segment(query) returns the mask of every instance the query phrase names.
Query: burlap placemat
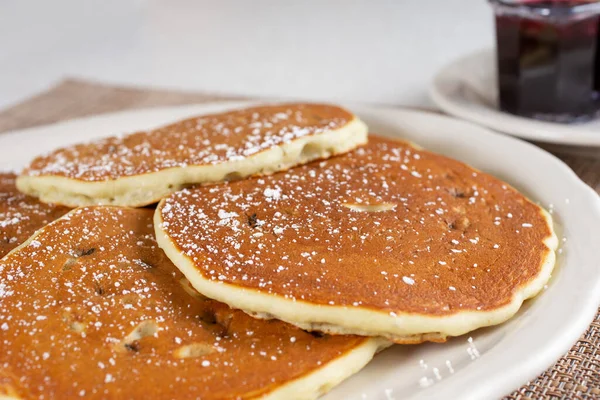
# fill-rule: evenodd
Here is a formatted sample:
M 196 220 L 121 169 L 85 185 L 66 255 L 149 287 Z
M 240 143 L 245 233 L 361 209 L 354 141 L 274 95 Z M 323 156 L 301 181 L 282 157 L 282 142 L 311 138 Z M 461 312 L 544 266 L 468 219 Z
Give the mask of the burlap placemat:
M 188 93 L 172 91 L 139 89 L 118 87 L 75 80 L 66 80 L 50 90 L 0 113 L 0 132 L 46 124 L 73 118 L 128 109 L 148 107 L 187 104 L 221 100 L 229 100 L 233 98 L 215 95 Z M 600 312 L 588 329 L 571 350 L 552 367 L 536 379 L 512 393 L 506 399 L 522 400 L 531 399 L 600 399 Z M 600 194 L 600 159 L 595 159 L 570 155 L 560 157 L 588 184 Z M 535 353 L 523 356 L 536 357 Z

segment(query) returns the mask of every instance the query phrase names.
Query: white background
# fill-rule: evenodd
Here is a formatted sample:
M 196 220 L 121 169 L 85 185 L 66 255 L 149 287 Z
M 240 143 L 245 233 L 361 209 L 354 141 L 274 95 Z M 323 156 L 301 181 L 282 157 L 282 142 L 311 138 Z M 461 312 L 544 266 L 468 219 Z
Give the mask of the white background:
M 0 108 L 7 107 L 51 86 L 64 77 L 78 77 L 114 83 L 247 95 L 322 99 L 406 105 L 430 105 L 426 91 L 433 74 L 445 64 L 468 52 L 493 45 L 493 19 L 491 9 L 485 0 L 396 0 L 382 1 L 320 0 L 296 1 L 276 0 L 240 1 L 76 0 L 0 0 Z

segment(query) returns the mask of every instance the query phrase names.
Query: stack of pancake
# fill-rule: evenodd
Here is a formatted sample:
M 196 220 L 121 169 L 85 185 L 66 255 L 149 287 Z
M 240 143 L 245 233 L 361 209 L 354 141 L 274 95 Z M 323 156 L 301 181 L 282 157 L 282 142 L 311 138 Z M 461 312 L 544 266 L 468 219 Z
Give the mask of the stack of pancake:
M 427 151 L 409 143 L 368 135 L 366 125 L 347 110 L 332 105 L 283 103 L 190 118 L 160 128 L 63 148 L 37 158 L 17 177 L 5 173 L 0 182 L 0 399 L 83 398 L 314 399 L 364 367 L 378 351 L 392 345 L 438 341 L 507 320 L 517 312 L 523 301 L 538 294 L 551 276 L 557 242 L 549 214 L 504 182 L 457 161 Z

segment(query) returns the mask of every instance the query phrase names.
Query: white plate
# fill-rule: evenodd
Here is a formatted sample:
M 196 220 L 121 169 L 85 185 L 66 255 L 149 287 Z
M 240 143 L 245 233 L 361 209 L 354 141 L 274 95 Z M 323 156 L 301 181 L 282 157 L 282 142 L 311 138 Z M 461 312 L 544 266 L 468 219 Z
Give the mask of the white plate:
M 547 207 L 553 206 L 559 237 L 568 239 L 563 245 L 556 270 L 548 287 L 536 300 L 526 303 L 516 318 L 498 327 L 483 329 L 466 336 L 451 339 L 448 343 L 411 346 L 395 346 L 379 355 L 362 371 L 332 391 L 325 399 L 416 399 L 429 398 L 452 399 L 489 399 L 506 394 L 541 373 L 570 348 L 591 321 L 600 301 L 600 268 L 596 249 L 600 241 L 600 200 L 596 193 L 579 180 L 569 168 L 555 157 L 529 144 L 453 118 L 422 112 L 351 105 L 349 107 L 367 122 L 373 132 L 409 139 L 435 151 L 451 156 L 504 179 Z M 183 117 L 248 105 L 248 103 L 214 103 L 205 105 L 138 110 L 94 117 L 0 135 L 0 170 L 21 168 L 36 154 L 64 145 L 112 134 L 150 128 Z
M 499 131 L 529 140 L 566 145 L 591 146 L 600 148 L 600 119 L 578 124 L 563 124 L 539 121 L 513 115 L 499 111 L 497 107 L 497 96 L 496 63 L 495 52 L 488 50 L 474 53 L 459 59 L 444 67 L 435 77 L 430 88 L 430 95 L 433 101 L 445 112 Z

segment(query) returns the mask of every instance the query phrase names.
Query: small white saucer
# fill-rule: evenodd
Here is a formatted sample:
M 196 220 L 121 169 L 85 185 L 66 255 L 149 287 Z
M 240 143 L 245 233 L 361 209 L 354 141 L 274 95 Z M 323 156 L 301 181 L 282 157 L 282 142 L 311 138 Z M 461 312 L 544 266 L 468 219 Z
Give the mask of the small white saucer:
M 465 56 L 444 67 L 435 77 L 429 91 L 432 99 L 441 109 L 447 113 L 476 123 L 501 132 L 529 140 L 564 145 L 592 147 L 594 151 L 600 151 L 600 118 L 586 123 L 566 124 L 539 121 L 513 115 L 499 111 L 497 107 L 497 89 L 495 52 L 488 49 Z

